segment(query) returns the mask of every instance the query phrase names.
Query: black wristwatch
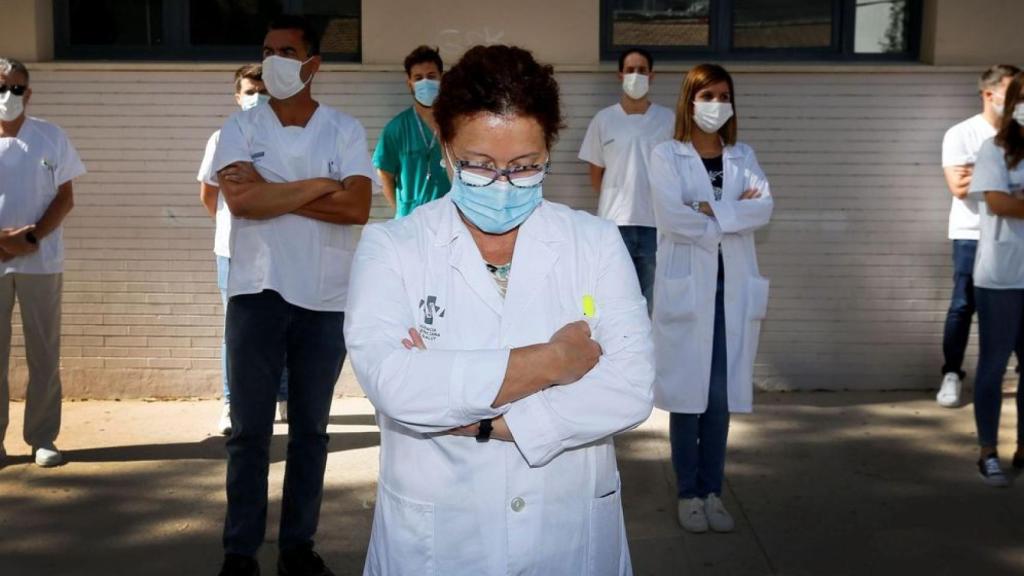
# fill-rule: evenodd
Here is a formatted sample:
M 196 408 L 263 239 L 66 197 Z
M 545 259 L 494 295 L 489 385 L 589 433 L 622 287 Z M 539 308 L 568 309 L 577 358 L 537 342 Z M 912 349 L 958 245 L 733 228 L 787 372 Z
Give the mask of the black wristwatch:
M 476 440 L 479 442 L 485 442 L 489 441 L 493 428 L 492 424 L 492 420 L 488 418 L 480 421 L 478 434 L 476 436 Z
M 36 245 L 38 244 L 38 240 L 36 236 L 35 236 L 33 232 L 26 232 L 25 237 L 26 241 L 31 244 Z

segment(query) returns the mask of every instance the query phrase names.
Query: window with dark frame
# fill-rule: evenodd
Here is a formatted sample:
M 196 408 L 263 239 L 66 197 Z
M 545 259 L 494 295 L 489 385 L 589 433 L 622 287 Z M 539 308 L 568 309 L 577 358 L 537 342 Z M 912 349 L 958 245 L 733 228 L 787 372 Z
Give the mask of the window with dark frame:
M 54 0 L 55 53 L 58 59 L 199 60 L 258 60 L 268 21 L 283 13 L 305 14 L 322 32 L 321 47 L 324 59 L 330 61 L 361 61 L 361 0 Z
M 615 60 L 623 49 L 640 46 L 665 59 L 690 60 L 700 58 L 747 60 L 825 60 L 912 61 L 918 58 L 922 0 L 600 0 L 601 20 L 601 60 Z

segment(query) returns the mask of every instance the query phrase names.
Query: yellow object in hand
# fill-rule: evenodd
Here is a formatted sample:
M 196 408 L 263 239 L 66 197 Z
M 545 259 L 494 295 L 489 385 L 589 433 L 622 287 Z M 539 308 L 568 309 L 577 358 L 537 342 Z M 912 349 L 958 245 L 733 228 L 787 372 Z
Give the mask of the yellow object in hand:
M 595 302 L 593 296 L 588 294 L 583 296 L 582 302 L 583 310 L 583 315 L 586 317 L 594 317 L 596 313 L 596 309 Z

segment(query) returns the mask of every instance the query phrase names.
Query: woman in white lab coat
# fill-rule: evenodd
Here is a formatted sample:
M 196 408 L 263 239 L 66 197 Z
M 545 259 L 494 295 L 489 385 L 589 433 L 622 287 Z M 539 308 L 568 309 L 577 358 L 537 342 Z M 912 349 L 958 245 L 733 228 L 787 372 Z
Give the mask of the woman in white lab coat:
M 1016 73 L 1006 90 L 1005 110 L 998 133 L 983 143 L 978 153 L 968 193 L 979 201 L 980 237 L 973 273 L 980 343 L 973 401 L 980 453 L 977 463 L 979 475 L 986 484 L 1003 488 L 1011 483 L 1002 466 L 997 452 L 1004 379 L 1010 355 L 1016 351 L 1019 362 L 1024 356 L 1024 226 L 1024 73 Z M 1016 393 L 1017 411 L 1017 449 L 1012 460 L 1014 470 L 1024 469 L 1024 373 L 1019 373 Z
M 677 106 L 675 139 L 658 145 L 651 154 L 650 177 L 659 239 L 653 313 L 656 364 L 655 405 L 670 412 L 670 434 L 673 464 L 677 477 L 679 523 L 690 532 L 734 530 L 734 521 L 722 503 L 721 496 L 730 413 L 752 411 L 752 373 L 761 323 L 767 308 L 768 281 L 760 275 L 757 263 L 754 232 L 769 222 L 773 206 L 769 185 L 750 147 L 736 141 L 737 123 L 732 77 L 721 66 L 706 64 L 691 69 L 685 78 Z
M 646 308 L 629 255 L 614 224 L 541 199 L 552 146 L 562 122 L 557 85 L 551 67 L 539 65 L 528 51 L 506 46 L 473 47 L 444 77 L 435 108 L 446 165 L 452 174 L 452 192 L 400 220 L 367 226 L 355 256 L 346 321 L 346 343 L 360 384 L 376 408 L 381 437 L 379 486 L 365 575 L 621 575 L 632 574 L 620 502 L 620 485 L 612 437 L 646 420 L 652 407 L 653 351 Z

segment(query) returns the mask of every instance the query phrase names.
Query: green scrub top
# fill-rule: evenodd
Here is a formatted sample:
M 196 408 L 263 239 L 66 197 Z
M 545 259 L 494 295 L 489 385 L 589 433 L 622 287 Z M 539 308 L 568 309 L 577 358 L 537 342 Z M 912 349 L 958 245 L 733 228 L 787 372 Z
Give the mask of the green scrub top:
M 410 107 L 391 120 L 384 128 L 378 141 L 373 158 L 373 163 L 376 168 L 392 174 L 395 178 L 396 211 L 395 219 L 409 214 L 417 207 L 443 196 L 450 190 L 451 184 L 446 171 L 441 165 L 441 146 L 426 123 L 420 119 L 414 108 Z

